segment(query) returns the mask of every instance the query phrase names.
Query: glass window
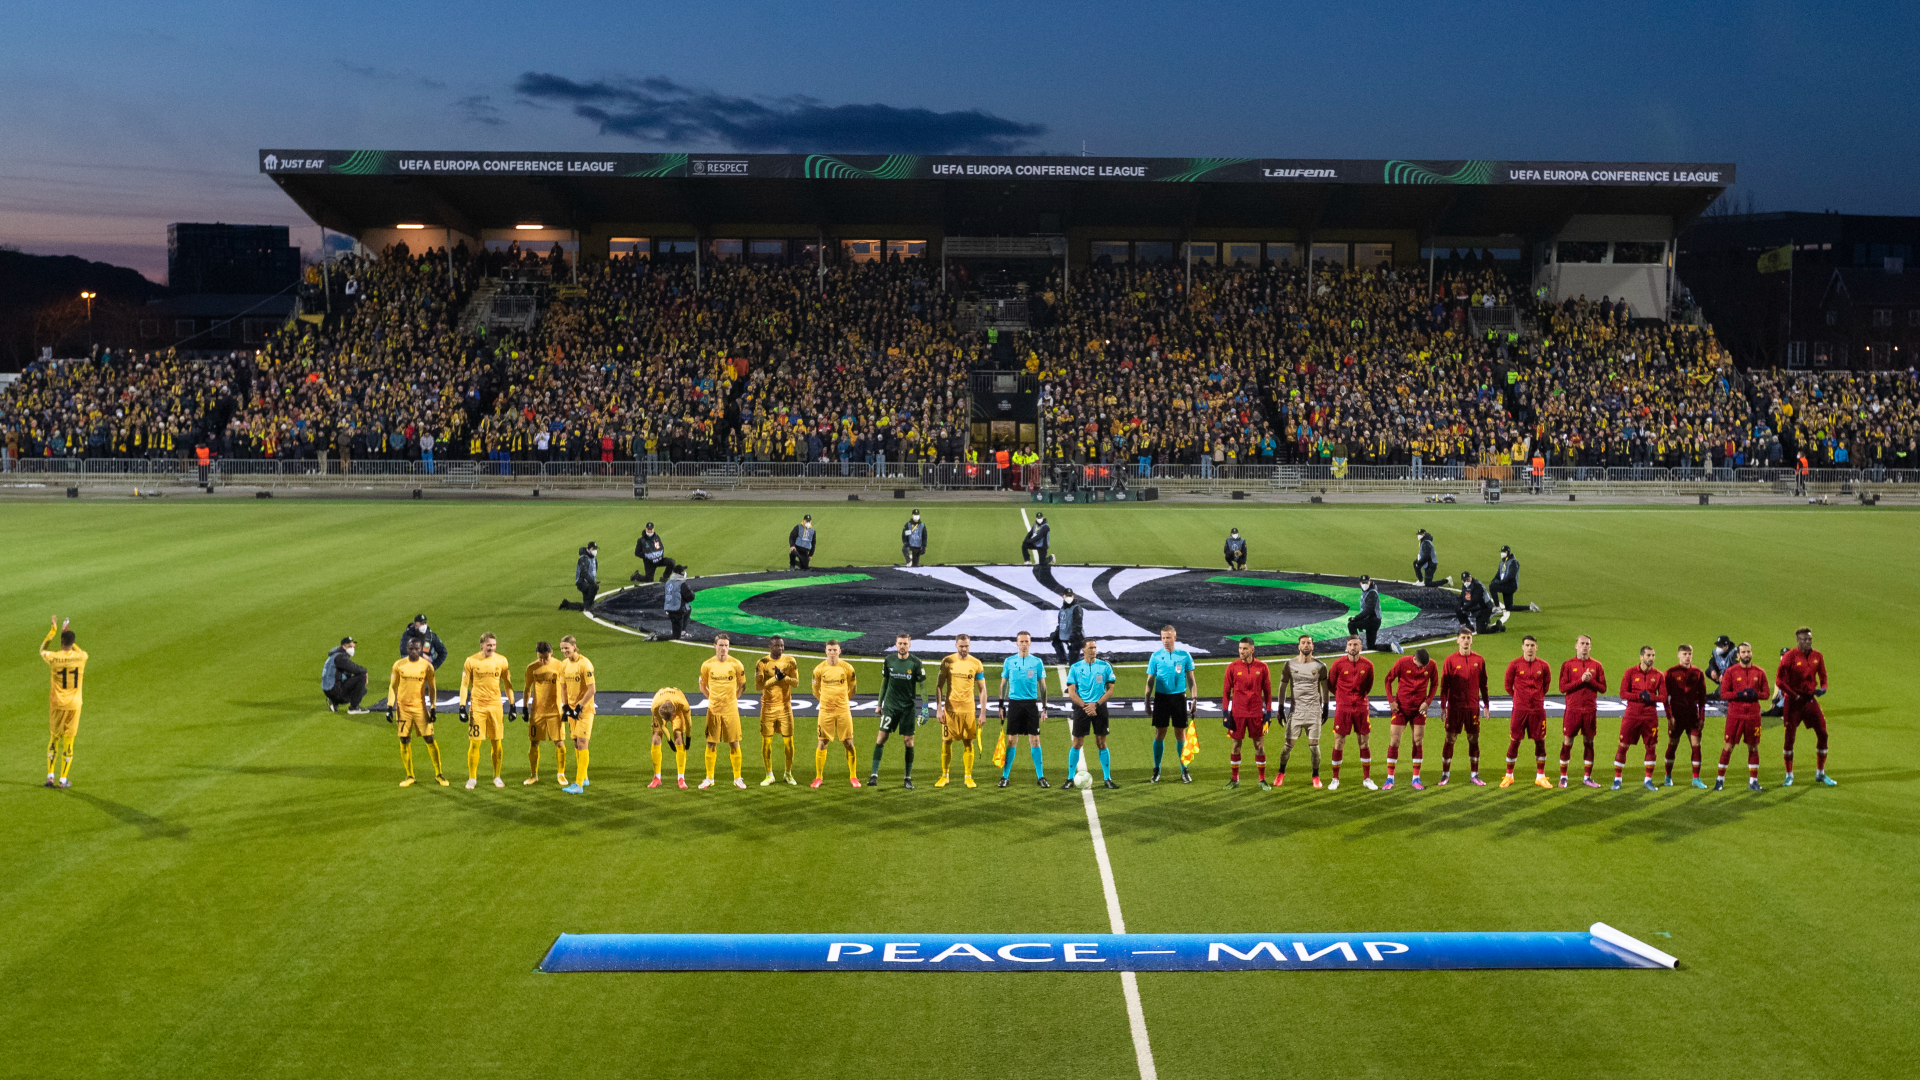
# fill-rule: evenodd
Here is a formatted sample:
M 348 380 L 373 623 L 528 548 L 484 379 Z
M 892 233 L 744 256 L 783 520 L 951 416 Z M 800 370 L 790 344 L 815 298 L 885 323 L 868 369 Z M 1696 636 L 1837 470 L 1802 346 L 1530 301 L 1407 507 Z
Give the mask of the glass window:
M 1186 245 L 1187 255 L 1195 264 L 1216 262 L 1218 257 L 1218 245 L 1210 242 L 1192 242 Z
M 1328 264 L 1343 267 L 1348 266 L 1348 245 L 1343 243 L 1337 244 L 1321 244 L 1317 243 L 1312 245 L 1311 252 L 1311 258 L 1316 265 Z
M 1602 263 L 1606 261 L 1608 243 L 1603 241 L 1559 241 L 1556 245 L 1556 261 L 1560 263 Z
M 1144 241 L 1134 243 L 1136 261 L 1143 265 L 1164 265 L 1172 261 L 1174 245 L 1170 242 Z
M 1618 264 L 1657 264 L 1664 261 L 1665 251 L 1665 244 L 1660 242 L 1632 242 L 1616 241 L 1613 245 L 1613 263 Z
M 650 257 L 651 244 L 649 238 L 621 237 L 612 237 L 609 243 L 609 255 L 641 259 L 646 259 Z
M 741 239 L 714 239 L 709 242 L 708 254 L 717 262 L 741 262 L 745 252 L 745 242 Z
M 1358 243 L 1353 246 L 1353 264 L 1356 268 L 1371 269 L 1392 266 L 1394 247 L 1391 243 Z
M 661 240 L 656 243 L 655 251 L 660 254 L 687 255 L 692 255 L 695 250 L 696 242 L 692 240 Z
M 195 321 L 191 319 L 176 319 L 174 333 L 176 338 L 184 338 L 191 337 L 195 331 Z
M 1129 243 L 1125 241 L 1093 241 L 1090 247 L 1090 260 L 1095 265 L 1120 265 L 1129 262 Z
M 1271 262 L 1284 265 L 1296 265 L 1298 258 L 1295 245 L 1291 243 L 1269 243 L 1265 245 L 1266 259 Z
M 924 258 L 926 253 L 926 241 L 920 240 L 888 240 L 885 249 L 888 256 L 895 260 L 901 260 L 909 258 Z
M 1257 243 L 1229 243 L 1224 246 L 1223 264 L 1233 266 L 1257 266 L 1261 256 L 1261 245 Z
M 842 240 L 841 245 L 844 258 L 849 261 L 859 263 L 877 261 L 881 258 L 882 240 Z

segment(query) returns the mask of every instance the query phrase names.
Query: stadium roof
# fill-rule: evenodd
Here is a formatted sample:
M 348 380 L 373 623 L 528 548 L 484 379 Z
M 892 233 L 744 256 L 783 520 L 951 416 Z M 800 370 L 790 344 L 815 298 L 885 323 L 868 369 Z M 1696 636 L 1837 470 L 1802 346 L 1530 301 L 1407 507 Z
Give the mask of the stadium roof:
M 1023 235 L 1038 231 L 1145 228 L 1182 229 L 1412 230 L 1423 236 L 1553 236 L 1575 213 L 1670 217 L 1676 229 L 1697 215 L 1735 179 L 1733 164 L 1498 161 L 1321 160 L 1230 158 L 1016 157 L 407 151 L 262 149 L 259 165 L 316 223 L 351 235 L 408 221 L 472 234 L 529 223 L 584 232 L 620 222 L 683 223 L 690 228 L 771 226 L 914 225 L 945 235 Z

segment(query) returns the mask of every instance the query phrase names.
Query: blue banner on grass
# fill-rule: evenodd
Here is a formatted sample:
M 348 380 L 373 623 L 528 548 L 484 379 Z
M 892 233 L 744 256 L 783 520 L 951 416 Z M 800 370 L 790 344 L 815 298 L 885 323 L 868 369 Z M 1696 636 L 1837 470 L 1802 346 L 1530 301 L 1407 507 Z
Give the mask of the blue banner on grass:
M 1583 969 L 1674 967 L 1673 958 L 1601 923 L 1590 932 L 1303 934 L 956 935 L 952 934 L 561 934 L 539 966 L 542 972 L 615 971 L 1130 971 Z

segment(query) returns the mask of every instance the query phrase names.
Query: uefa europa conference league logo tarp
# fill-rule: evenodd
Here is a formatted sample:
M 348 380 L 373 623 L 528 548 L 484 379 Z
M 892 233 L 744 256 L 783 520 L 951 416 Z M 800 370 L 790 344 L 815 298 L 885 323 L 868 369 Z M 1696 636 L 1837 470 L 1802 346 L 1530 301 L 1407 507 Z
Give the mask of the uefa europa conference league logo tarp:
M 1359 579 L 1321 575 L 1169 567 L 1017 564 L 980 566 L 862 567 L 736 574 L 692 579 L 696 592 L 689 630 L 698 639 L 725 631 L 736 645 L 763 646 L 775 635 L 799 649 L 837 638 L 848 655 L 878 656 L 892 650 L 897 633 L 910 633 L 915 651 L 950 651 L 955 635 L 968 634 L 974 653 L 996 656 L 1012 653 L 1017 632 L 1028 631 L 1043 654 L 1057 625 L 1062 591 L 1074 591 L 1086 638 L 1098 641 L 1103 657 L 1143 656 L 1158 648 L 1160 626 L 1176 625 L 1182 643 L 1196 655 L 1232 658 L 1238 638 L 1252 637 L 1259 652 L 1291 654 L 1301 634 L 1338 647 L 1362 601 Z M 1381 582 L 1381 642 L 1424 640 L 1450 634 L 1457 628 L 1455 596 L 1419 585 Z M 667 628 L 661 583 L 623 589 L 598 601 L 595 615 L 633 630 L 659 633 Z

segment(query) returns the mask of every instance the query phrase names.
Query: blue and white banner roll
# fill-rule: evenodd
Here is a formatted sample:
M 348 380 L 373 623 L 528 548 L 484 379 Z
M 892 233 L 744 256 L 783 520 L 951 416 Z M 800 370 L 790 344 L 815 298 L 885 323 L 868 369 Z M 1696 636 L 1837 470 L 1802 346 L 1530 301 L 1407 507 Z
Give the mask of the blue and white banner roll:
M 1584 969 L 1673 968 L 1675 958 L 1598 922 L 1587 932 L 1292 934 L 955 935 L 951 934 L 561 934 L 539 966 L 542 972 L 621 971 L 1139 971 Z

